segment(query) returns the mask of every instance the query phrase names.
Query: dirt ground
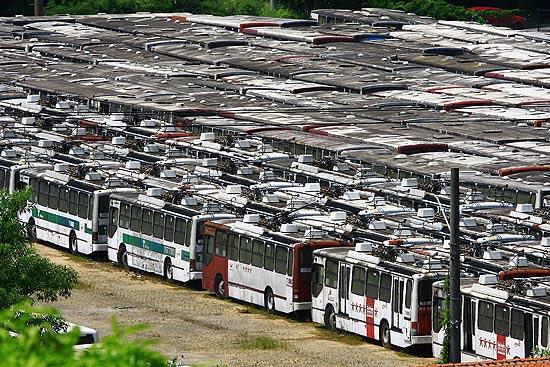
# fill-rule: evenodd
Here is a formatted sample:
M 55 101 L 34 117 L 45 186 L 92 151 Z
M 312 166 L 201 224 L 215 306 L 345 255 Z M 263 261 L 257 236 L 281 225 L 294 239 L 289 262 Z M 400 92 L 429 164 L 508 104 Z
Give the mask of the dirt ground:
M 166 283 L 157 277 L 126 271 L 108 262 L 99 262 L 79 257 L 42 245 L 37 245 L 38 252 L 55 262 L 73 267 L 80 275 L 80 284 L 69 299 L 62 299 L 50 305 L 58 308 L 69 321 L 95 328 L 102 336 L 110 333 L 111 319 L 113 315 L 122 325 L 148 324 L 151 328 L 139 336 L 155 341 L 154 348 L 171 358 L 176 357 L 183 363 L 204 366 L 290 366 L 297 367 L 376 366 L 380 367 L 422 365 L 430 363 L 434 359 L 421 357 L 427 352 L 418 350 L 403 352 L 388 351 L 359 337 L 348 334 L 328 331 L 322 327 L 268 314 L 257 308 L 226 300 L 220 300 L 205 292 Z

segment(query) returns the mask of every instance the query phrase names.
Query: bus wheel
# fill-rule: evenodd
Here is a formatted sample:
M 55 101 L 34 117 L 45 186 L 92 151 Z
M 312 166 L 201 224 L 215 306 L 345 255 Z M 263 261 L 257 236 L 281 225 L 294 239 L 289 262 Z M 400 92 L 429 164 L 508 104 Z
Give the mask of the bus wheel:
M 222 276 L 219 274 L 215 276 L 214 289 L 216 296 L 220 298 L 224 298 L 225 296 L 225 283 Z
M 327 305 L 327 306 L 325 310 L 324 317 L 324 322 L 326 327 L 331 330 L 335 330 L 337 329 L 336 324 L 336 314 L 334 310 L 334 308 L 331 304 Z
M 31 243 L 35 243 L 37 240 L 37 236 L 36 227 L 35 223 L 34 218 L 30 218 L 27 227 L 27 235 Z
M 385 321 L 383 321 L 380 326 L 380 339 L 382 344 L 384 348 L 389 349 L 391 349 L 391 340 L 390 329 L 388 323 Z
M 122 267 L 127 268 L 128 266 L 128 258 L 126 249 L 125 245 L 120 245 L 119 250 L 118 248 L 117 259 L 118 262 Z
M 273 292 L 271 288 L 267 288 L 264 295 L 264 302 L 265 306 L 269 313 L 273 313 L 276 311 L 275 306 L 275 300 Z
M 71 231 L 70 235 L 69 236 L 69 247 L 70 251 L 74 254 L 77 254 L 78 252 L 77 238 L 75 232 Z
M 173 281 L 173 269 L 170 258 L 168 258 L 165 260 L 164 269 L 164 277 L 169 281 Z

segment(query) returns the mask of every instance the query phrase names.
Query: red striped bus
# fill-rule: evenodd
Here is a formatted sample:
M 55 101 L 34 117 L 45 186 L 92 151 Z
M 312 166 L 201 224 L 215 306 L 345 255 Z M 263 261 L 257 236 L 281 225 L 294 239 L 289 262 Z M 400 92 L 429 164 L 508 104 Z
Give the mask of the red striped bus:
M 342 246 L 342 242 L 326 238 L 317 230 L 300 230 L 296 224 L 282 224 L 279 231 L 272 231 L 258 225 L 259 215 L 248 214 L 241 220 L 219 220 L 206 222 L 204 226 L 205 254 L 202 271 L 202 280 L 203 288 L 213 292 L 220 297 L 228 297 L 264 307 L 271 312 L 291 313 L 298 311 L 309 311 L 311 307 L 311 270 L 314 249 Z

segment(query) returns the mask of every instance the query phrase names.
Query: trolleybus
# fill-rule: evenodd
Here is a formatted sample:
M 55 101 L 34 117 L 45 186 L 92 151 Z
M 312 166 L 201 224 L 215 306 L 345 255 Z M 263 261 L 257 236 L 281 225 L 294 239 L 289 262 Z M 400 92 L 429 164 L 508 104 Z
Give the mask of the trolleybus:
M 371 339 L 380 340 L 385 347 L 406 347 L 417 344 L 431 344 L 431 313 L 432 309 L 431 292 L 433 282 L 445 278 L 449 271 L 440 260 L 412 252 L 403 252 L 387 260 L 373 254 L 373 246 L 370 242 L 357 243 L 356 248 L 328 248 L 315 251 L 312 278 L 312 318 L 314 322 L 324 324 L 331 329 L 339 329 L 361 335 Z
M 147 193 L 143 192 L 124 193 L 113 195 L 110 200 L 109 223 L 108 259 L 125 266 L 160 275 L 170 280 L 185 282 L 201 279 L 202 257 L 203 248 L 202 229 L 203 223 L 208 220 L 235 218 L 233 214 L 221 212 L 218 206 L 200 202 L 196 197 L 185 197 L 180 199 L 178 205 L 161 197 L 163 190 L 159 188 L 148 188 Z
M 204 234 L 206 243 L 205 258 L 203 269 L 203 288 L 214 292 L 221 297 L 225 296 L 265 307 L 271 312 L 291 313 L 297 311 L 309 311 L 311 307 L 311 269 L 313 258 L 313 250 L 327 247 L 342 246 L 341 242 L 324 236 L 317 230 L 300 231 L 298 226 L 292 223 L 282 224 L 280 230 L 275 232 L 262 227 L 258 223 L 259 216 L 255 214 L 248 214 L 241 220 L 207 222 L 204 227 Z

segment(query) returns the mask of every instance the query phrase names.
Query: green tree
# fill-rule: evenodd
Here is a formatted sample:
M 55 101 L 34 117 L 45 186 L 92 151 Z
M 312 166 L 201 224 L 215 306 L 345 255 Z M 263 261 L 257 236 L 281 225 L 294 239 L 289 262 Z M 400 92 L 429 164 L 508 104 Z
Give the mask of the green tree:
M 18 220 L 18 215 L 21 211 L 26 210 L 28 200 L 30 196 L 30 189 L 9 194 L 4 190 L 0 190 L 0 309 L 4 309 L 20 302 L 35 299 L 46 301 L 55 301 L 59 296 L 68 297 L 71 290 L 76 286 L 78 279 L 78 274 L 70 268 L 55 264 L 45 258 L 38 255 L 27 237 L 25 225 Z
M 0 360 L 3 366 L 18 367 L 159 367 L 166 367 L 171 366 L 160 353 L 150 350 L 149 341 L 129 340 L 132 335 L 144 329 L 144 327 L 123 328 L 113 321 L 113 334 L 102 338 L 101 342 L 82 352 L 76 352 L 74 347 L 77 343 L 79 338 L 79 331 L 75 329 L 66 333 L 57 333 L 51 322 L 59 317 L 55 310 L 32 308 L 27 305 L 18 305 L 0 312 Z M 19 335 L 14 338 L 10 332 L 14 332 Z

